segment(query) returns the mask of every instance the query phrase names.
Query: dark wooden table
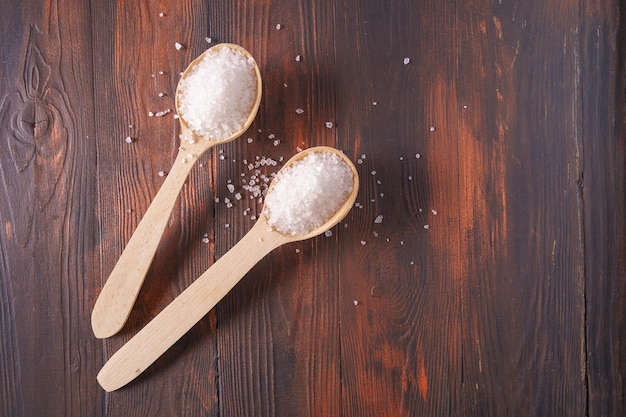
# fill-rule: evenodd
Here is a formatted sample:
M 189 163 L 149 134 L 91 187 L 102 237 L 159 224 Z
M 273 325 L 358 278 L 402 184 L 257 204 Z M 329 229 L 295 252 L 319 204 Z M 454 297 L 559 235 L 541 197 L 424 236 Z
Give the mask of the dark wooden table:
M 197 0 L 147 2 L 142 1 L 0 1 L 0 318 L 0 416 L 626 416 L 626 149 L 625 106 L 626 10 L 622 0 L 379 1 Z M 281 247 L 260 262 L 219 305 L 138 379 L 107 395 L 96 382 L 96 374 L 109 357 L 249 230 L 261 206 L 245 194 L 237 201 L 228 189 L 229 181 L 238 192 L 250 173 L 246 164 L 262 156 L 279 160 L 315 144 L 340 147 L 355 163 L 362 179 L 357 205 L 331 235 Z M 264 80 L 264 95 L 258 117 L 243 138 L 207 152 L 183 189 L 129 322 L 118 335 L 101 341 L 91 333 L 90 313 L 104 282 L 172 164 L 179 142 L 175 115 L 148 116 L 174 107 L 174 91 L 181 70 L 207 47 L 220 41 L 241 44 L 257 58 Z

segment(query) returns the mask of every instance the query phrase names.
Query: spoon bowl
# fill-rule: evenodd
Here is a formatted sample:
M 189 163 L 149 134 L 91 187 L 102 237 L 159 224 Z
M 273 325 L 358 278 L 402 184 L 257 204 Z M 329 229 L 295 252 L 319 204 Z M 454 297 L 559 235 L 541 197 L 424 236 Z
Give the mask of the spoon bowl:
M 353 184 L 351 192 L 334 214 L 318 227 L 304 234 L 292 235 L 282 233 L 271 227 L 263 211 L 256 223 L 250 230 L 235 246 L 219 259 L 151 321 L 113 355 L 100 371 L 97 378 L 101 386 L 107 391 L 116 390 L 130 382 L 147 368 L 199 321 L 241 280 L 246 273 L 272 250 L 284 244 L 311 238 L 321 234 L 341 221 L 353 206 L 358 192 L 359 184 L 358 174 L 353 164 L 342 152 L 330 147 L 315 147 L 304 151 L 291 158 L 285 165 L 283 169 L 302 159 L 312 152 L 335 153 L 351 168 Z M 268 196 L 274 187 L 278 177 L 269 185 Z
M 248 116 L 240 128 L 223 138 L 211 139 L 204 138 L 190 128 L 188 123 L 180 113 L 179 96 L 181 83 L 179 80 L 176 96 L 176 107 L 181 127 L 181 143 L 175 162 L 158 192 L 130 239 L 105 284 L 94 306 L 91 318 L 92 329 L 96 337 L 101 338 L 109 337 L 117 333 L 124 325 L 134 304 L 147 272 L 151 264 L 177 198 L 193 166 L 199 157 L 213 146 L 231 141 L 242 135 L 249 127 L 257 114 L 262 94 L 262 83 L 260 71 L 252 56 L 242 47 L 232 44 L 219 44 L 210 48 L 191 62 L 180 78 L 182 82 L 204 58 L 209 53 L 225 47 L 240 52 L 253 63 L 253 70 L 256 83 L 256 94 Z

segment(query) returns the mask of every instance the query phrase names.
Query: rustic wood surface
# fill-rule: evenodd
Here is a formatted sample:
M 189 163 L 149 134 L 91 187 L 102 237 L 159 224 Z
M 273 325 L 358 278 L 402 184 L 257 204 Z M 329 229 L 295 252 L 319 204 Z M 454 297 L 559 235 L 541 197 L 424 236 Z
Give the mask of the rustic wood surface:
M 0 38 L 0 416 L 626 416 L 626 10 L 622 0 L 377 1 L 303 0 L 21 1 L 0 0 Z M 280 247 L 252 269 L 225 299 L 139 378 L 117 392 L 105 393 L 96 382 L 96 373 L 116 350 L 249 231 L 261 206 L 240 186 L 253 175 L 247 165 L 262 156 L 279 161 L 277 166 L 261 166 L 268 175 L 302 147 L 333 145 L 353 158 L 362 179 L 357 205 L 329 235 Z M 177 151 L 179 126 L 172 113 L 148 116 L 174 107 L 173 95 L 181 70 L 207 47 L 220 41 L 240 44 L 255 56 L 264 79 L 264 97 L 253 127 L 239 140 L 210 150 L 190 172 L 130 319 L 119 335 L 101 341 L 93 336 L 89 316 L 103 284 L 171 166 Z M 227 187 L 230 182 L 245 197 L 238 201 Z

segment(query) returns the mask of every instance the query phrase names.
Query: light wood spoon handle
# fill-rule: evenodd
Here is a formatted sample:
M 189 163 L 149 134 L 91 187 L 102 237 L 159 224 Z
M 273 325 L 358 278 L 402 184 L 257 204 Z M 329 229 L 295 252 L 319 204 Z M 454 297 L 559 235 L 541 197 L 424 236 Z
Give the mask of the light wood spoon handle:
M 271 230 L 262 217 L 234 247 L 218 260 L 205 272 L 111 357 L 98 374 L 97 378 L 101 386 L 107 391 L 113 391 L 127 384 L 139 375 L 197 323 L 231 290 L 252 267 L 273 249 L 293 239 Z
M 190 157 L 188 151 L 180 150 L 178 156 L 169 173 L 151 204 L 134 232 L 106 282 L 95 304 L 91 317 L 92 328 L 96 337 L 101 338 L 112 336 L 122 328 L 131 311 L 148 270 L 151 264 L 174 205 L 185 181 L 196 159 L 195 155 Z M 186 157 L 188 162 L 183 162 Z

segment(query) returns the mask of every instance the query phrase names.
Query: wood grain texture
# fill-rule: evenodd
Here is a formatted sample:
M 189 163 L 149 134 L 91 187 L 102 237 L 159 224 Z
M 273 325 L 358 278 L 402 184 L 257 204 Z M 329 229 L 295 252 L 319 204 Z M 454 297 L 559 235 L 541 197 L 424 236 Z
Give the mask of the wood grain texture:
M 626 292 L 625 236 L 626 34 L 623 2 L 614 0 L 390 1 L 199 0 L 140 2 L 0 1 L 0 341 L 0 415 L 5 416 L 562 416 L 623 416 L 626 412 L 624 392 Z M 299 149 L 317 145 L 337 146 L 353 159 L 362 178 L 358 204 L 332 234 L 278 248 L 252 269 L 225 299 L 137 380 L 115 393 L 104 394 L 95 378 L 105 361 L 250 229 L 262 205 L 242 187 L 257 175 L 269 175 Z M 119 335 L 102 341 L 92 335 L 88 318 L 98 293 L 143 214 L 165 178 L 177 153 L 179 127 L 171 112 L 157 118 L 148 114 L 174 108 L 174 92 L 180 71 L 211 44 L 238 43 L 253 54 L 263 74 L 264 96 L 255 124 L 240 140 L 215 148 L 202 157 L 185 184 L 129 321 Z

